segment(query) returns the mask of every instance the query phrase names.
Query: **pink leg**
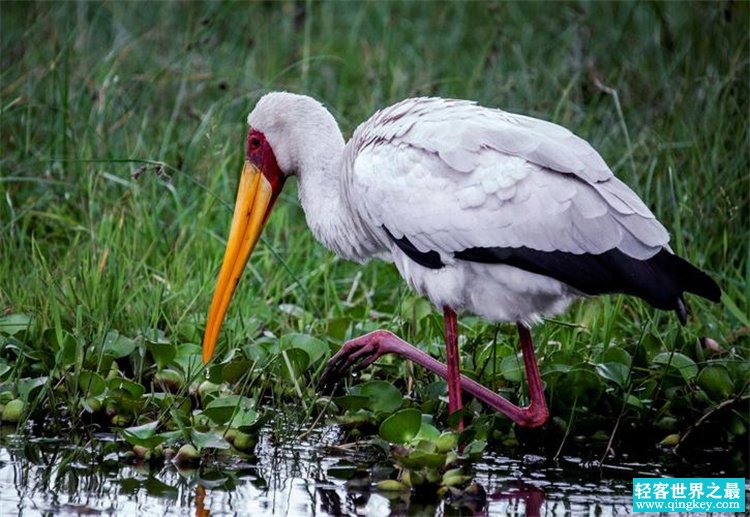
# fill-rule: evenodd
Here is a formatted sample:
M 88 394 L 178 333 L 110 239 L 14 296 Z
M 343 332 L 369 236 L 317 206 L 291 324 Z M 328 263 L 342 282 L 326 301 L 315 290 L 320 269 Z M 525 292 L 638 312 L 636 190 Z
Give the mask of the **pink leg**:
M 412 361 L 446 379 L 449 377 L 448 367 L 388 331 L 380 330 L 347 342 L 342 348 L 329 362 L 320 380 L 321 385 L 326 386 L 339 379 L 343 372 L 353 367 L 358 370 L 368 366 L 384 354 L 395 353 Z M 474 396 L 497 411 L 501 412 L 523 427 L 539 427 L 547 421 L 549 415 L 537 366 L 533 344 L 528 328 L 518 323 L 520 341 L 529 388 L 530 402 L 528 406 L 521 408 L 466 376 L 460 375 L 460 385 L 462 390 Z
M 528 418 L 531 423 L 524 425 L 528 427 L 536 427 L 542 425 L 547 421 L 549 414 L 536 359 L 533 341 L 529 328 L 519 322 L 517 324 L 528 386 L 530 402 L 526 408 L 521 409 L 516 407 L 519 411 L 525 412 Z
M 457 324 L 457 317 L 455 312 L 448 306 L 444 306 L 444 320 L 445 332 L 446 354 L 449 407 L 449 414 L 459 411 L 462 407 L 460 376 L 460 357 L 458 347 Z M 458 424 L 458 431 L 463 431 L 463 420 L 462 417 Z

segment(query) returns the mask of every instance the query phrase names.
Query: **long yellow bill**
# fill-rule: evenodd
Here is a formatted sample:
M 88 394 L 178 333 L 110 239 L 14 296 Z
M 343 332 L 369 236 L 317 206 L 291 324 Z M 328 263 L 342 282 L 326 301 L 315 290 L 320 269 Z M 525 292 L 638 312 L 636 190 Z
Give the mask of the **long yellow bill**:
M 264 176 L 259 168 L 249 161 L 245 161 L 240 180 L 230 232 L 222 265 L 210 308 L 203 341 L 203 362 L 207 363 L 212 357 L 221 327 L 231 299 L 246 264 L 259 238 L 273 199 L 271 184 Z

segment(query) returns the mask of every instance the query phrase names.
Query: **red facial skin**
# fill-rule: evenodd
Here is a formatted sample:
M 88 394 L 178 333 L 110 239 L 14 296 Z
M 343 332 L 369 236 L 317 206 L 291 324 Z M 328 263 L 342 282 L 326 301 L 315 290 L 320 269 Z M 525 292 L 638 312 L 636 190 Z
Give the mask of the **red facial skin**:
M 258 167 L 264 176 L 270 183 L 272 190 L 272 197 L 265 217 L 267 219 L 274 204 L 283 187 L 286 177 L 280 170 L 274 153 L 263 133 L 252 128 L 248 133 L 246 147 L 246 159 Z
M 274 193 L 278 193 L 284 185 L 285 177 L 279 168 L 273 151 L 264 134 L 257 130 L 251 129 L 248 134 L 246 149 L 246 158 L 257 167 L 259 168 L 271 185 Z

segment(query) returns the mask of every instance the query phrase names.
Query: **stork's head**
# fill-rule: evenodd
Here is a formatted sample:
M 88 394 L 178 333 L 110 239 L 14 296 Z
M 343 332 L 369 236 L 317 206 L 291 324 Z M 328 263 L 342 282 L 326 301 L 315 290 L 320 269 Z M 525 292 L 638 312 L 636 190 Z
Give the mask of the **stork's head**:
M 273 92 L 262 97 L 248 117 L 249 128 L 245 148 L 245 162 L 241 173 L 234 212 L 224 258 L 210 308 L 203 341 L 203 359 L 206 363 L 212 356 L 222 323 L 236 286 L 287 177 L 298 173 L 305 165 L 306 160 L 314 159 L 317 152 L 325 152 L 324 145 L 319 145 L 314 136 L 322 129 L 329 130 L 331 125 L 339 132 L 335 120 L 319 102 L 309 97 L 283 92 Z M 309 147 L 318 145 L 314 154 L 309 151 Z

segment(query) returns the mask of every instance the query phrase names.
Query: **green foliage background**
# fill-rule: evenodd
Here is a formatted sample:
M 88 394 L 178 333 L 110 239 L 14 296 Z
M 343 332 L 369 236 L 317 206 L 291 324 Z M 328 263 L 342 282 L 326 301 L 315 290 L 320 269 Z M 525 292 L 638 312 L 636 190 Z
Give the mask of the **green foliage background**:
M 157 420 L 171 429 L 214 428 L 190 393 L 204 376 L 195 356 L 222 251 L 242 156 L 246 114 L 263 92 L 283 89 L 312 95 L 328 104 L 346 135 L 378 108 L 415 94 L 460 97 L 561 123 L 593 143 L 620 178 L 634 188 L 672 232 L 674 250 L 713 274 L 725 293 L 719 306 L 692 298 L 693 317 L 688 327 L 634 299 L 616 296 L 582 302 L 562 318 L 534 329 L 554 421 L 542 432 L 543 441 L 564 447 L 567 437 L 619 442 L 633 437 L 672 444 L 690 434 L 731 450 L 747 448 L 750 304 L 750 187 L 748 142 L 749 4 L 742 2 L 687 3 L 405 3 L 401 2 L 3 3 L 1 9 L 0 102 L 0 330 L 0 382 L 7 398 L 25 399 L 32 417 L 130 426 Z M 313 418 L 326 403 L 314 387 L 326 357 L 347 338 L 384 326 L 438 356 L 443 350 L 439 315 L 404 287 L 394 268 L 378 262 L 362 267 L 342 261 L 311 239 L 291 184 L 287 186 L 230 309 L 211 379 L 259 410 L 286 407 Z M 512 330 L 465 317 L 461 327 L 464 371 L 514 398 L 524 398 Z M 445 386 L 400 360 L 384 359 L 363 377 L 388 380 L 445 427 L 445 405 L 434 399 Z M 508 422 L 490 419 L 496 441 L 515 441 Z M 158 377 L 165 369 L 177 373 L 175 388 Z M 719 352 L 706 347 L 704 335 L 718 342 Z M 328 412 L 351 418 L 344 405 Z

